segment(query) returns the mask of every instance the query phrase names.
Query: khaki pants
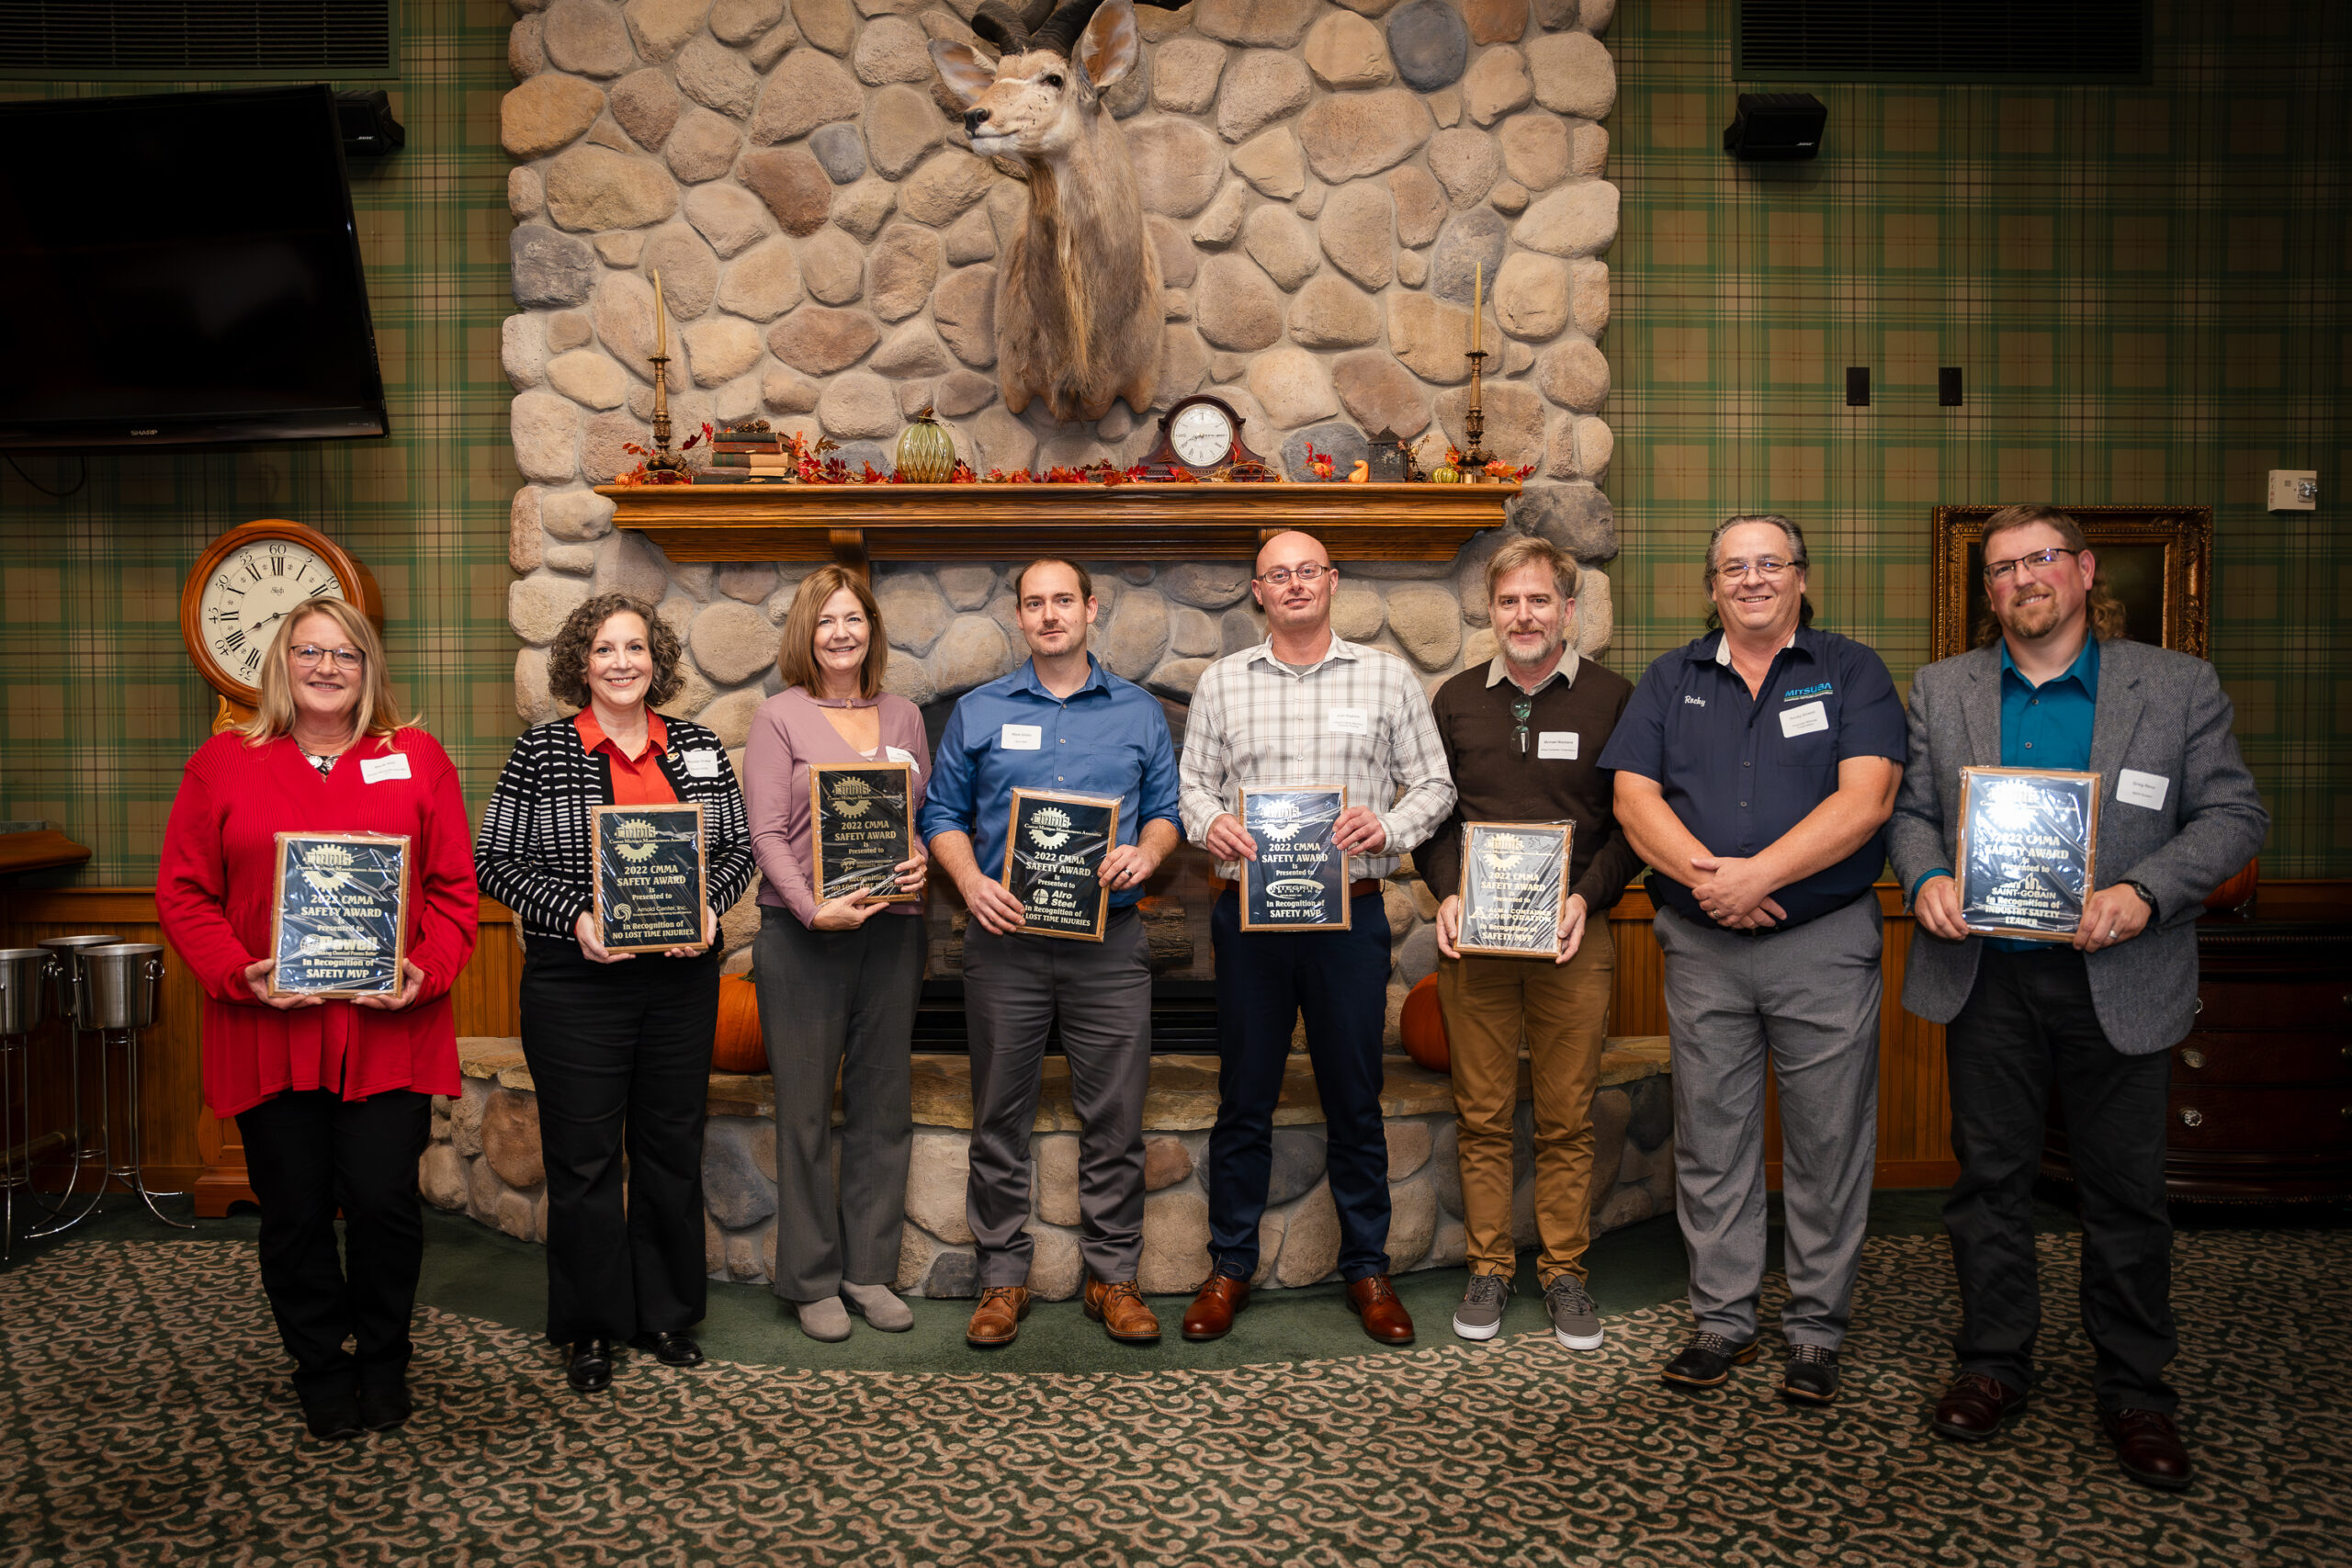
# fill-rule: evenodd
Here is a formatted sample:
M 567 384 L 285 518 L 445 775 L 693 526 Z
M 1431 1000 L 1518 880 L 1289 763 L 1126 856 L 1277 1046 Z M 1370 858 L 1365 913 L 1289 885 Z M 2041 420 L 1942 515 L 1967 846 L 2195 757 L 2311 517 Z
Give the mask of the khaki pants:
M 1473 956 L 1439 963 L 1438 993 L 1448 1037 L 1458 1124 L 1459 1161 L 1470 1270 L 1510 1277 L 1517 1268 L 1512 1233 L 1513 1146 L 1521 1029 L 1528 1043 L 1532 1080 L 1539 1280 L 1546 1288 L 1563 1272 L 1584 1276 L 1581 1259 L 1589 1241 L 1593 1145 L 1589 1114 L 1607 1025 L 1616 954 L 1605 915 L 1589 919 L 1577 956 L 1565 965 L 1528 959 Z

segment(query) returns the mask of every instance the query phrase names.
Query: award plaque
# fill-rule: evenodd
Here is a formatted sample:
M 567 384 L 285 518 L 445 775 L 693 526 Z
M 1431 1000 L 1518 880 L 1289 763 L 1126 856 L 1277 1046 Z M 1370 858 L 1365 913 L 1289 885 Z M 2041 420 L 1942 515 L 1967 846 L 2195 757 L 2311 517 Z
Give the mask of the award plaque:
M 2100 782 L 2098 773 L 1966 766 L 1961 770 L 1959 875 L 1962 921 L 1972 932 L 2058 942 L 2073 939 L 2093 885 L 2094 860 Z
M 813 891 L 819 904 L 865 892 L 882 902 L 917 902 L 922 896 L 899 888 L 896 866 L 914 857 L 915 831 L 910 764 L 809 765 Z
M 282 832 L 276 835 L 271 953 L 277 963 L 270 978 L 271 994 L 346 998 L 395 994 L 401 988 L 405 946 L 411 840 L 404 836 Z
M 1119 798 L 1014 788 L 1012 799 L 1002 883 L 1023 905 L 1023 932 L 1100 942 L 1105 939 L 1109 892 L 1100 874 L 1103 859 L 1117 841 Z
M 666 804 L 655 806 L 594 806 L 594 915 L 600 942 L 607 951 L 639 953 L 705 945 L 706 879 L 702 844 L 703 807 L 698 804 Z
M 1559 953 L 1558 925 L 1566 911 L 1573 825 L 1471 821 L 1463 828 L 1460 928 L 1454 945 L 1462 953 L 1554 959 Z
M 1240 790 L 1240 822 L 1258 845 L 1258 859 L 1241 863 L 1239 928 L 1245 931 L 1344 931 L 1351 928 L 1347 857 L 1335 844 L 1336 821 L 1347 804 L 1344 787 L 1310 784 L 1275 787 L 1245 787 Z

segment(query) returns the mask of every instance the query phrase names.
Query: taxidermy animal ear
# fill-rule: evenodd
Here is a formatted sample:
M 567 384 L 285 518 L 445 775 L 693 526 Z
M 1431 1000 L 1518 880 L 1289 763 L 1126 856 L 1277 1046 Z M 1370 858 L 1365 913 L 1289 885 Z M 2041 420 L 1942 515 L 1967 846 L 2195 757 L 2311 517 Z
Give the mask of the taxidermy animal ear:
M 967 46 L 951 41 L 932 40 L 929 49 L 941 79 L 963 104 L 969 107 L 994 84 L 994 69 L 985 62 Z
M 1097 91 L 1105 91 L 1125 76 L 1138 62 L 1140 50 L 1139 35 L 1131 0 L 1106 0 L 1093 14 L 1072 52 Z

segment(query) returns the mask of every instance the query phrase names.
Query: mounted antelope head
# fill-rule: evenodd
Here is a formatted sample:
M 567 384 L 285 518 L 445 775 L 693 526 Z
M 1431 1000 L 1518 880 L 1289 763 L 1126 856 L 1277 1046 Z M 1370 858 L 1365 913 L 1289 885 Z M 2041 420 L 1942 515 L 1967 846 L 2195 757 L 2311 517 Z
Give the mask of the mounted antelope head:
M 995 308 L 1001 390 L 1008 410 L 1017 414 L 1039 396 L 1057 421 L 1098 421 L 1121 396 L 1139 417 L 1153 400 L 1162 344 L 1164 312 L 1160 276 L 1123 133 L 1101 96 L 1137 65 L 1141 46 L 1131 0 L 1068 0 L 1033 31 L 999 0 L 986 0 L 972 22 L 976 31 L 1001 51 L 993 65 L 965 45 L 936 40 L 929 46 L 942 80 L 967 108 L 963 120 L 976 153 L 1018 160 L 1025 168 L 1029 199 L 1025 221 L 1001 261 Z

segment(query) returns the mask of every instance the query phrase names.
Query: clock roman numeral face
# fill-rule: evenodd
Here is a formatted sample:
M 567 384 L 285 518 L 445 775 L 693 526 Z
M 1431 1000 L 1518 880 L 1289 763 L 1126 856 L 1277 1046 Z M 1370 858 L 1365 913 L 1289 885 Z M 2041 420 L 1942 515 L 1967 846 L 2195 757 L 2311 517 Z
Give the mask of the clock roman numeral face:
M 338 579 L 324 559 L 298 543 L 265 538 L 232 554 L 220 562 L 202 589 L 199 605 L 200 633 L 216 666 L 224 673 L 248 684 L 258 684 L 261 661 L 282 622 L 311 599 L 345 597 Z
M 1188 466 L 1197 468 L 1213 466 L 1224 462 L 1231 452 L 1234 435 L 1233 427 L 1219 409 L 1202 402 L 1186 408 L 1175 417 L 1170 431 L 1170 443 L 1179 459 Z

